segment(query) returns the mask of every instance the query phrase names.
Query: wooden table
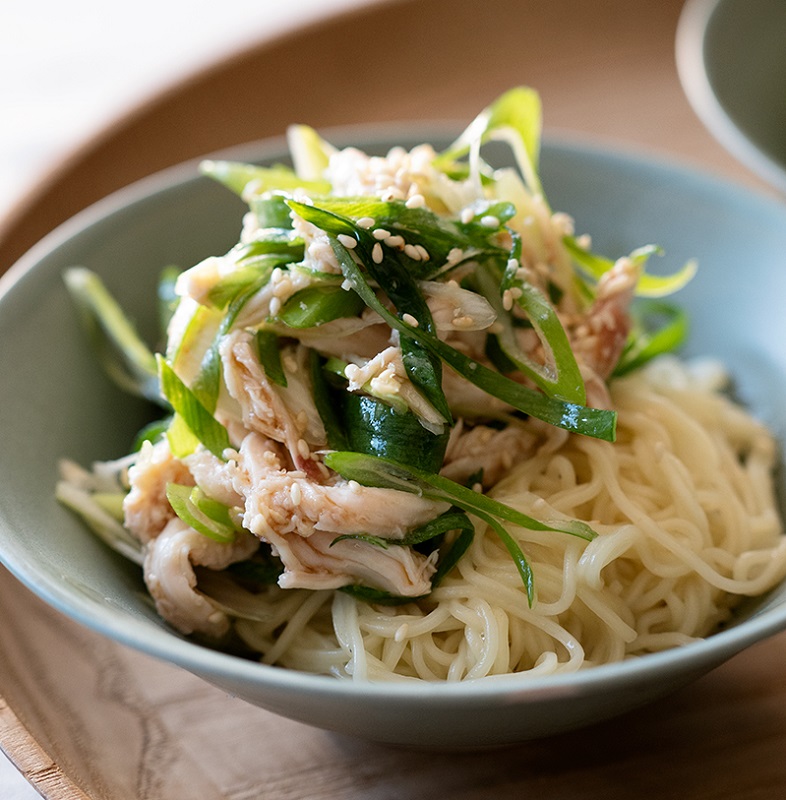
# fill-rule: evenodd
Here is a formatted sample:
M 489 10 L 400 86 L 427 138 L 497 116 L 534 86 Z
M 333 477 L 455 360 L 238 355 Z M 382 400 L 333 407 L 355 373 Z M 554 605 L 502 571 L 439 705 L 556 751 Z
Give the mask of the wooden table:
M 582 731 L 502 750 L 462 754 L 413 752 L 349 740 L 282 719 L 230 697 L 186 673 L 115 644 L 56 614 L 0 569 L 0 743 L 42 795 L 53 800 L 212 800 L 451 797 L 455 800 L 533 796 L 540 800 L 645 797 L 772 798 L 781 796 L 786 777 L 786 634 L 757 646 L 677 695 L 626 717 Z M 0 269 L 4 269 L 45 233 L 84 206 L 126 183 L 172 163 L 234 144 L 281 133 L 290 121 L 303 121 L 318 126 L 409 119 L 467 119 L 510 85 L 524 83 L 537 87 L 543 96 L 547 129 L 687 161 L 754 186 L 760 185 L 707 134 L 688 106 L 677 79 L 673 51 L 680 0 L 386 0 L 264 42 L 133 110 L 60 166 L 0 226 Z

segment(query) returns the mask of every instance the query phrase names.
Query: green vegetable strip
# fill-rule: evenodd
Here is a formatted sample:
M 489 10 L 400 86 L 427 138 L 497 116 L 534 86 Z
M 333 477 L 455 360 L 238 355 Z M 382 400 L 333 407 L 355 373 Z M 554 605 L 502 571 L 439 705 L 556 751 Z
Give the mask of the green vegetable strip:
M 203 358 L 199 373 L 193 385 L 193 390 L 207 409 L 211 412 L 215 410 L 221 383 L 221 369 L 219 349 L 222 338 L 231 330 L 240 312 L 249 299 L 261 289 L 268 281 L 272 272 L 272 266 L 266 271 L 255 276 L 254 280 L 243 289 L 231 302 L 226 313 L 222 319 L 211 346 L 207 350 Z
M 435 473 L 428 473 L 414 467 L 378 457 L 358 453 L 337 451 L 326 454 L 324 463 L 348 480 L 355 480 L 362 485 L 402 490 L 436 500 L 446 501 L 470 513 L 489 515 L 531 530 L 561 532 L 591 541 L 597 535 L 587 524 L 577 520 L 557 521 L 550 523 L 537 520 L 497 501 Z
M 534 600 L 534 578 L 531 565 L 518 544 L 494 517 L 475 510 L 474 514 L 493 529 L 511 556 L 525 587 L 529 606 L 532 607 Z
M 279 337 L 274 333 L 264 330 L 259 330 L 256 334 L 256 342 L 258 357 L 268 379 L 273 383 L 282 387 L 287 387 L 287 379 L 281 361 Z
M 82 325 L 87 333 L 105 371 L 116 384 L 125 391 L 145 398 L 162 406 L 155 356 L 142 340 L 130 321 L 97 274 L 85 268 L 73 267 L 64 272 L 64 282 L 80 314 Z
M 378 313 L 390 326 L 404 335 L 417 340 L 460 374 L 486 392 L 523 412 L 550 424 L 578 433 L 609 441 L 614 441 L 616 423 L 616 413 L 609 410 L 595 409 L 550 398 L 515 382 L 475 361 L 419 328 L 413 327 L 389 312 L 379 300 L 347 250 L 334 237 L 329 237 L 344 275 L 367 305 Z
M 345 450 L 349 448 L 348 441 L 337 414 L 323 370 L 321 358 L 317 352 L 309 349 L 309 363 L 313 397 L 318 412 L 326 432 L 328 446 L 332 449 L 339 450 Z
M 211 505 L 204 503 L 205 497 L 197 487 L 170 483 L 166 487 L 167 499 L 178 517 L 185 523 L 200 533 L 215 541 L 222 543 L 231 543 L 235 538 L 236 530 L 229 519 L 228 509 L 224 506 L 226 520 L 217 519 L 206 511 L 207 508 L 215 514 L 215 501 L 210 501 Z
M 301 217 L 316 225 L 329 234 L 351 236 L 358 244 L 356 249 L 361 251 L 364 265 L 372 277 L 386 293 L 400 314 L 411 314 L 426 331 L 433 331 L 434 327 L 429 308 L 415 281 L 402 264 L 383 250 L 383 261 L 379 264 L 373 261 L 372 248 L 377 243 L 368 232 L 359 230 L 350 219 L 317 207 L 290 201 L 290 205 Z M 413 337 L 404 337 L 400 343 L 403 363 L 409 379 L 449 425 L 452 421 L 452 414 L 441 387 L 441 363 Z
M 267 191 L 278 190 L 290 190 L 302 188 L 314 194 L 327 194 L 330 190 L 330 183 L 323 180 L 305 180 L 298 177 L 293 170 L 283 166 L 263 167 L 238 162 L 205 160 L 200 165 L 200 171 L 205 175 L 221 183 L 240 196 L 251 195 L 260 195 Z
M 465 156 L 476 143 L 484 143 L 491 139 L 502 139 L 508 141 L 512 148 L 522 174 L 532 194 L 543 194 L 538 172 L 542 121 L 542 109 L 538 93 L 527 87 L 517 87 L 505 93 L 480 113 L 453 144 L 436 158 L 434 164 L 438 169 L 449 169 L 455 160 Z
M 590 541 L 596 534 L 586 524 L 576 520 L 551 525 L 531 518 L 514 509 L 436 474 L 431 474 L 387 460 L 351 453 L 328 453 L 324 462 L 347 479 L 353 479 L 365 485 L 408 491 L 432 499 L 445 500 L 476 516 L 491 527 L 500 538 L 513 559 L 526 590 L 529 605 L 534 601 L 534 582 L 531 566 L 519 546 L 499 521 L 501 519 L 532 530 L 540 530 L 567 533 Z
M 694 260 L 689 260 L 675 273 L 665 276 L 652 275 L 645 272 L 640 276 L 636 288 L 636 294 L 641 297 L 663 297 L 677 292 L 690 282 L 696 273 L 697 265 Z M 563 242 L 571 257 L 578 266 L 591 277 L 598 280 L 614 266 L 614 261 L 589 251 L 579 246 L 575 238 L 571 236 L 565 236 Z M 662 249 L 654 245 L 647 245 L 633 251 L 629 256 L 632 261 L 643 268 L 652 254 L 662 255 Z
M 162 392 L 182 421 L 199 441 L 211 452 L 224 461 L 223 451 L 231 445 L 227 431 L 212 415 L 197 397 L 181 380 L 163 357 L 157 356 Z
M 287 326 L 294 329 L 303 329 L 316 327 L 336 319 L 356 317 L 365 305 L 355 292 L 342 289 L 340 285 L 310 286 L 297 292 L 284 303 L 276 317 Z
M 489 302 L 497 314 L 497 323 L 502 327 L 496 334 L 501 349 L 520 371 L 531 378 L 548 396 L 582 405 L 587 401 L 584 382 L 566 334 L 552 305 L 535 287 L 514 276 L 516 269 L 515 265 L 506 269 L 501 284 L 495 282 L 488 268 L 479 268 L 475 276 L 480 292 Z M 554 367 L 537 364 L 521 350 L 517 342 L 510 313 L 505 309 L 499 292 L 515 287 L 523 293 L 515 300 L 526 314 L 543 345 L 551 354 Z
M 634 328 L 629 339 L 628 345 L 614 371 L 614 376 L 618 377 L 632 372 L 659 355 L 674 351 L 683 344 L 687 337 L 689 325 L 687 314 L 683 310 L 664 302 L 650 301 L 640 307 L 634 306 L 632 313 Z M 651 317 L 658 317 L 662 322 L 659 328 L 655 329 Z

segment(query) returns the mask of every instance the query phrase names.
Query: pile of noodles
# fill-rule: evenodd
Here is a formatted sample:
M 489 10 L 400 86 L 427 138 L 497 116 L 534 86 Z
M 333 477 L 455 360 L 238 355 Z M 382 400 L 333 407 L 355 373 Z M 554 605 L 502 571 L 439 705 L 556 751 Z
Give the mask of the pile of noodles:
M 681 645 L 714 632 L 727 621 L 740 597 L 763 594 L 786 575 L 786 543 L 775 501 L 772 474 L 777 451 L 768 430 L 713 386 L 692 376 L 674 359 L 662 359 L 647 369 L 611 384 L 611 396 L 619 413 L 617 442 L 611 443 L 573 434 L 533 421 L 527 423 L 540 435 L 536 455 L 515 465 L 490 493 L 499 500 L 539 519 L 580 519 L 590 523 L 599 536 L 592 542 L 561 534 L 508 527 L 533 566 L 537 597 L 530 608 L 515 564 L 497 537 L 479 527 L 473 544 L 448 578 L 426 598 L 398 606 L 369 605 L 340 591 L 281 590 L 273 586 L 258 601 L 265 611 L 235 622 L 236 633 L 268 663 L 314 672 L 374 680 L 418 679 L 451 681 L 514 673 L 544 675 L 568 672 Z

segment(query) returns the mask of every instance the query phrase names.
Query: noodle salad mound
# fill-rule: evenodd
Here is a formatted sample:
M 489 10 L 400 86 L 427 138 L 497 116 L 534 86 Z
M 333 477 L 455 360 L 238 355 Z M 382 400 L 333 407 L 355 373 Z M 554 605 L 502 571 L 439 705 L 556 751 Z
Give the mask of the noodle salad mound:
M 166 336 L 160 353 L 144 343 L 97 275 L 79 266 L 68 270 L 64 279 L 108 372 L 123 388 L 149 399 L 158 411 L 125 457 L 84 468 L 64 460 L 56 495 L 113 548 L 138 564 L 158 613 L 179 632 L 262 662 L 347 678 L 381 680 L 462 680 L 510 673 L 555 674 L 672 647 L 709 634 L 726 620 L 738 597 L 764 593 L 786 575 L 786 543 L 772 493 L 775 444 L 766 429 L 723 395 L 725 376 L 718 366 L 683 363 L 671 354 L 686 336 L 686 316 L 666 299 L 692 279 L 693 262 L 668 276 L 647 272 L 660 248 L 650 244 L 615 259 L 594 252 L 588 235 L 576 236 L 571 218 L 550 207 L 539 178 L 541 104 L 534 90 L 516 87 L 484 110 L 452 145 L 439 153 L 428 143 L 374 157 L 352 147 L 337 149 L 306 125 L 288 130 L 293 167 L 207 161 L 201 168 L 248 203 L 238 245 L 184 270 L 162 270 L 158 300 Z M 493 167 L 483 145 L 494 140 L 509 144 L 517 167 Z

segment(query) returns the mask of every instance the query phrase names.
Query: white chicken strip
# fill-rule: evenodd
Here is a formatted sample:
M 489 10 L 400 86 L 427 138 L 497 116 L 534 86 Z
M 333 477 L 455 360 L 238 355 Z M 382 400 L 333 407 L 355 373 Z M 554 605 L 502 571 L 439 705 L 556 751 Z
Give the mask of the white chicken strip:
M 468 428 L 460 423 L 454 427 L 447 447 L 441 474 L 463 485 L 474 474 L 482 470 L 482 483 L 484 487 L 490 487 L 499 481 L 515 464 L 532 455 L 535 451 L 538 441 L 536 434 L 522 427 L 511 425 L 501 429 L 480 425 Z
M 265 438 L 252 433 L 244 440 L 239 452 L 239 466 L 250 478 L 248 485 L 240 489 L 246 496 L 244 524 L 252 532 L 263 537 L 270 533 L 285 534 L 293 532 L 304 538 L 318 531 L 328 531 L 338 535 L 353 533 L 365 533 L 390 539 L 401 539 L 406 532 L 423 524 L 447 510 L 448 503 L 429 500 L 417 495 L 389 489 L 362 486 L 339 478 L 334 483 L 316 483 L 301 472 L 271 469 L 270 453 Z
M 449 504 L 394 490 L 361 486 L 355 482 L 338 479 L 332 483 L 318 483 L 301 472 L 286 471 L 278 467 L 268 441 L 258 434 L 252 433 L 244 440 L 239 453 L 237 490 L 245 496 L 244 524 L 251 532 L 273 545 L 286 567 L 279 585 L 315 588 L 336 587 L 361 580 L 371 586 L 388 587 L 397 594 L 415 596 L 424 593 L 424 585 L 431 573 L 422 555 L 406 547 L 381 548 L 370 545 L 349 548 L 338 542 L 331 551 L 328 545 L 340 535 L 364 533 L 392 540 L 401 539 L 407 531 L 422 525 L 447 510 Z
M 326 434 L 309 389 L 302 378 L 307 371 L 295 352 L 283 351 L 282 362 L 290 385 L 287 390 L 278 390 L 268 379 L 260 363 L 250 333 L 238 330 L 225 337 L 220 348 L 224 377 L 229 393 L 240 405 L 245 427 L 285 445 L 296 467 L 315 477 L 320 475 L 317 463 L 310 457 L 311 449 L 326 445 Z M 288 359 L 294 359 L 294 364 L 288 364 Z M 298 351 L 305 352 L 301 346 Z
M 166 488 L 168 483 L 192 485 L 194 481 L 187 467 L 172 455 L 167 440 L 163 439 L 154 445 L 149 442 L 145 442 L 135 463 L 129 469 L 128 474 L 130 490 L 124 501 L 124 523 L 126 528 L 143 543 L 155 538 L 175 515 L 166 495 Z
M 184 634 L 201 633 L 213 638 L 220 638 L 228 631 L 230 623 L 226 614 L 214 606 L 208 598 L 197 590 L 197 581 L 194 566 L 203 566 L 215 570 L 221 570 L 233 563 L 250 557 L 259 546 L 258 540 L 250 534 L 240 533 L 234 542 L 227 544 L 220 543 L 196 531 L 176 517 L 169 521 L 162 532 L 147 545 L 144 563 L 144 579 L 160 615 Z
M 335 533 L 317 532 L 306 538 L 291 535 L 281 536 L 273 534 L 269 541 L 286 568 L 279 580 L 281 588 L 334 589 L 357 583 L 381 589 L 396 595 L 416 597 L 430 592 L 430 580 L 436 568 L 434 558 L 426 557 L 408 547 L 391 546 L 387 549 L 359 540 L 342 540 L 334 544 Z

